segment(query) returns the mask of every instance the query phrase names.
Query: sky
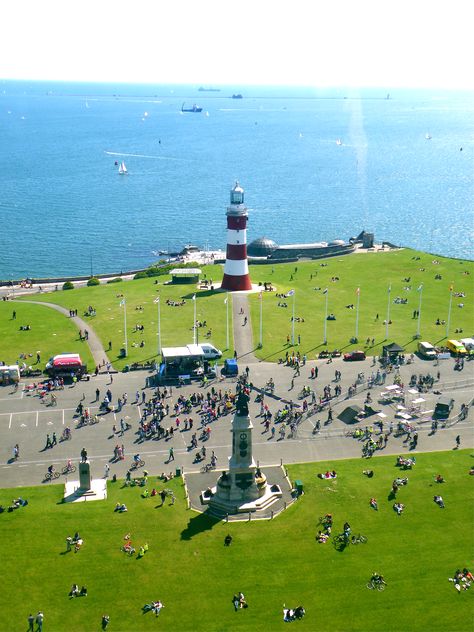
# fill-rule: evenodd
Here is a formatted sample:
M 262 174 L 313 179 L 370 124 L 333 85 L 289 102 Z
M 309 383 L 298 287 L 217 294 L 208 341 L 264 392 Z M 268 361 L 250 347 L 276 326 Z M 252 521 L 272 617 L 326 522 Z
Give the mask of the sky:
M 472 69 L 472 0 L 217 0 L 80 0 L 11 0 L 1 5 L 0 78 L 79 81 L 154 83 L 194 83 L 206 85 L 263 85 L 419 87 L 423 88 L 474 89 L 474 73 Z

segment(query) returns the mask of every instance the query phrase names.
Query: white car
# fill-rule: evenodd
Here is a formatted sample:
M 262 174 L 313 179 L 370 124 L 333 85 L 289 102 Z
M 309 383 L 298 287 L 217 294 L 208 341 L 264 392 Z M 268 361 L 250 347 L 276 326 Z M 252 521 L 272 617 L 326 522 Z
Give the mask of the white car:
M 211 344 L 207 343 L 203 343 L 199 346 L 202 348 L 204 354 L 204 358 L 208 360 L 210 360 L 217 359 L 222 357 L 222 352 Z

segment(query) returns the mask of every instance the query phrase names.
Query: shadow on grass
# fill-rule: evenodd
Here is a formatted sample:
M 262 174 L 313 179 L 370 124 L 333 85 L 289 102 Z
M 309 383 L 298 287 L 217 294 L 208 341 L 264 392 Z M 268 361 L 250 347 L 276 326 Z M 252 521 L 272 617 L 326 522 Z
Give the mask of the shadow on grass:
M 211 530 L 214 526 L 220 522 L 220 519 L 212 515 L 207 511 L 191 517 L 186 528 L 181 533 L 181 540 L 191 540 L 195 536 L 203 532 Z

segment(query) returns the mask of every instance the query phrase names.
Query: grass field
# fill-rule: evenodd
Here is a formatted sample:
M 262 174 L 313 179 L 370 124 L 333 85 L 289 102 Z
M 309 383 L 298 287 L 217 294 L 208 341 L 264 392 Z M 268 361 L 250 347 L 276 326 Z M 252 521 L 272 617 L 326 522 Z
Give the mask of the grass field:
M 30 367 L 43 369 L 46 362 L 54 355 L 61 352 L 80 353 L 84 362 L 93 369 L 94 365 L 92 356 L 86 343 L 80 341 L 77 328 L 70 321 L 55 310 L 40 305 L 4 302 L 0 301 L 0 360 L 7 364 L 14 363 L 18 360 L 21 365 L 24 361 Z M 22 332 L 19 327 L 30 324 L 31 330 Z M 39 350 L 42 361 L 36 365 L 36 355 Z M 16 311 L 16 319 L 12 318 L 13 311 Z M 25 355 L 25 359 L 20 358 L 20 354 Z
M 436 319 L 447 320 L 451 285 L 454 292 L 465 292 L 465 298 L 452 297 L 450 337 L 470 337 L 474 332 L 474 263 L 439 257 L 407 249 L 398 251 L 371 253 L 295 264 L 263 265 L 251 266 L 250 272 L 253 283 L 270 281 L 278 291 L 263 294 L 263 347 L 256 352 L 259 358 L 275 361 L 287 350 L 286 337 L 292 334 L 292 298 L 280 299 L 275 296 L 295 288 L 295 315 L 305 321 L 295 323 L 295 342 L 301 336 L 300 351 L 313 359 L 323 347 L 326 295 L 322 292 L 328 287 L 328 312 L 337 316 L 335 321 L 326 321 L 328 349 L 365 349 L 368 354 L 380 354 L 385 340 L 388 299 L 388 287 L 391 285 L 389 342 L 395 341 L 410 352 L 416 349 L 417 319 L 413 318 L 413 312 L 419 309 L 420 292 L 416 290 L 423 284 L 420 326 L 421 338 L 440 345 L 446 338 L 446 325 L 436 325 Z M 193 303 L 194 286 L 163 285 L 169 277 L 159 277 L 159 286 L 153 278 L 27 297 L 36 300 L 48 300 L 83 313 L 90 304 L 97 309 L 97 316 L 84 318 L 90 321 L 106 348 L 110 339 L 113 346 L 111 357 L 116 367 L 120 369 L 127 363 L 157 358 L 157 305 L 152 302 L 159 294 L 161 298 L 161 324 L 162 346 L 175 346 L 192 343 Z M 226 350 L 226 310 L 223 293 L 197 290 L 196 311 L 198 320 L 207 322 L 207 327 L 199 329 L 200 341 L 208 329 L 212 330 L 210 341 L 225 352 L 224 358 L 233 354 L 232 318 L 229 310 L 230 349 Z M 259 342 L 260 303 L 257 293 L 249 296 L 251 308 L 254 344 Z M 124 317 L 120 302 L 122 293 L 127 303 L 128 358 L 121 361 L 116 355 L 124 343 Z M 222 266 L 203 266 L 203 273 L 218 282 L 222 276 Z M 358 344 L 351 344 L 350 339 L 356 334 L 357 288 L 359 288 Z M 178 301 L 183 298 L 187 301 L 183 307 L 171 307 L 165 304 L 167 299 Z M 395 297 L 408 298 L 408 304 L 394 304 Z M 146 327 L 144 333 L 132 331 L 137 323 Z M 366 338 L 375 339 L 374 345 L 365 345 Z M 287 302 L 287 308 L 278 307 L 278 302 Z M 9 346 L 13 353 L 15 348 L 13 339 Z M 146 343 L 143 348 L 137 346 L 142 339 Z M 464 334 L 455 334 L 455 329 L 462 329 Z M 143 311 L 135 310 L 142 304 Z
M 186 510 L 180 478 L 166 484 L 177 492 L 176 505 L 157 508 L 155 498 L 140 498 L 141 488 L 121 488 L 121 482 L 109 483 L 109 500 L 71 505 L 61 504 L 62 486 L 0 490 L 0 503 L 8 506 L 14 493 L 30 500 L 28 506 L 0 516 L 1 557 L 3 585 L 0 595 L 0 630 L 24 630 L 29 612 L 45 611 L 45 630 L 85 632 L 99 630 L 102 613 L 111 615 L 109 630 L 126 632 L 156 629 L 183 632 L 284 629 L 282 606 L 304 605 L 307 617 L 293 625 L 299 629 L 324 632 L 353 631 L 459 631 L 471 628 L 474 611 L 474 588 L 458 594 L 448 579 L 457 568 L 473 568 L 473 477 L 467 475 L 474 459 L 469 449 L 417 455 L 416 468 L 408 473 L 409 483 L 399 491 L 398 499 L 406 505 L 405 513 L 397 516 L 387 495 L 398 472 L 394 456 L 374 458 L 369 462 L 360 459 L 290 466 L 290 478 L 304 481 L 305 495 L 273 521 L 224 524 Z M 334 515 L 334 534 L 340 531 L 345 520 L 350 520 L 353 532 L 366 534 L 369 542 L 337 551 L 332 544 L 316 544 L 317 519 L 328 511 Z M 147 542 L 150 549 L 141 560 L 129 557 L 120 551 L 124 535 L 130 531 L 135 546 Z M 366 583 L 374 570 L 384 574 L 389 587 L 382 593 L 367 590 Z M 85 542 L 80 553 L 65 553 L 65 538 L 78 530 Z M 159 598 L 165 605 L 157 621 L 152 613 L 141 614 L 143 604 Z M 231 596 L 241 589 L 250 607 L 234 613 Z M 89 597 L 68 599 L 71 584 L 87 585 Z M 337 469 L 338 479 L 329 482 L 318 479 L 315 474 L 330 467 Z M 130 510 L 124 514 L 113 513 L 115 502 L 125 502 Z M 432 500 L 435 493 L 441 493 L 447 506 L 443 511 Z M 377 512 L 369 507 L 370 496 L 375 496 L 380 504 Z M 223 539 L 228 532 L 234 537 L 231 547 L 224 547 Z M 369 465 L 376 473 L 371 480 L 361 470 Z M 441 486 L 432 480 L 440 472 L 447 480 Z

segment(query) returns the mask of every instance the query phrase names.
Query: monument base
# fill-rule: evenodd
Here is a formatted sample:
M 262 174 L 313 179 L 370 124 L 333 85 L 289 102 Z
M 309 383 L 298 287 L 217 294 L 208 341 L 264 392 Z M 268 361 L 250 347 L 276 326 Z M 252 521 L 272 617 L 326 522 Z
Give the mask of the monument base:
M 97 500 L 105 500 L 107 497 L 107 479 L 92 479 L 90 485 L 90 489 L 80 489 L 80 481 L 67 481 L 65 484 L 64 496 L 63 497 L 63 502 L 81 502 Z
M 211 512 L 217 515 L 234 514 L 257 512 L 265 510 L 276 501 L 282 497 L 283 493 L 279 485 L 267 485 L 262 494 L 255 500 L 238 503 L 234 500 L 224 498 L 217 493 L 217 486 L 212 488 L 202 491 L 200 496 L 201 504 L 208 505 Z

